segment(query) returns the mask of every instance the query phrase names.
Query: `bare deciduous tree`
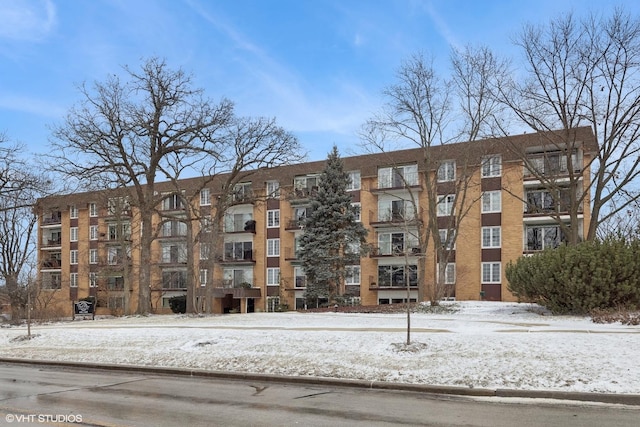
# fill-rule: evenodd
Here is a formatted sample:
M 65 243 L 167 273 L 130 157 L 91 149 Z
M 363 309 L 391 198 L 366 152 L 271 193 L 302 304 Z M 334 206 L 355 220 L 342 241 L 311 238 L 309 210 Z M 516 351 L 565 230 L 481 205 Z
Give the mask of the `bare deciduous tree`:
M 104 83 L 96 82 L 92 88 L 81 86 L 82 101 L 74 108 L 70 110 L 64 123 L 54 129 L 54 154 L 50 162 L 52 170 L 74 178 L 85 185 L 124 189 L 132 206 L 136 208 L 140 223 L 140 261 L 137 272 L 139 288 L 138 313 L 149 313 L 152 263 L 152 243 L 157 236 L 152 219 L 164 197 L 175 196 L 186 202 L 185 196 L 176 184 L 186 174 L 198 173 L 210 179 L 219 169 L 230 168 L 232 176 L 248 169 L 275 164 L 295 158 L 298 148 L 296 139 L 267 119 L 242 119 L 234 116 L 233 104 L 225 99 L 219 102 L 214 102 L 204 97 L 202 90 L 193 88 L 191 78 L 180 70 L 171 70 L 162 59 L 152 58 L 145 61 L 139 71 L 126 68 L 128 80 L 122 83 L 117 77 L 108 77 Z M 174 191 L 157 191 L 159 181 L 174 182 Z M 191 227 L 192 221 L 199 218 L 179 218 Z M 194 242 L 195 232 L 191 229 L 189 241 Z M 191 253 L 188 264 L 193 268 L 194 260 Z M 196 274 L 191 271 L 191 282 Z M 191 194 L 189 200 L 193 200 L 196 194 Z
M 102 83 L 96 82 L 92 88 L 80 86 L 82 101 L 70 110 L 64 123 L 54 128 L 54 154 L 51 158 L 51 169 L 89 185 L 107 182 L 111 188 L 128 188 L 130 202 L 139 212 L 141 222 L 138 313 L 146 313 L 150 311 L 151 249 L 153 238 L 152 216 L 163 197 L 155 191 L 156 181 L 168 177 L 162 172 L 170 169 L 170 163 L 192 164 L 218 153 L 220 129 L 229 123 L 233 114 L 233 104 L 227 100 L 216 103 L 204 98 L 201 90 L 192 88 L 191 78 L 180 70 L 171 70 L 162 59 L 153 58 L 144 62 L 139 72 L 126 68 L 129 80 L 123 83 L 114 75 Z
M 444 296 L 446 271 L 461 224 L 476 200 L 470 194 L 469 189 L 478 183 L 473 180 L 474 172 L 480 165 L 480 153 L 458 152 L 456 146 L 451 150 L 442 149 L 456 141 L 472 141 L 486 134 L 489 122 L 499 105 L 490 95 L 490 79 L 504 73 L 505 64 L 499 62 L 488 50 L 467 48 L 464 52 L 455 52 L 452 58 L 454 77 L 450 80 L 441 79 L 436 73 L 431 62 L 427 61 L 423 55 L 414 55 L 399 68 L 398 82 L 385 90 L 384 94 L 388 100 L 382 113 L 369 120 L 364 127 L 363 136 L 367 143 L 384 152 L 390 142 L 410 143 L 422 149 L 420 164 L 425 197 L 420 196 L 426 203 L 426 223 L 417 222 L 419 244 L 423 255 L 427 253 L 431 242 L 435 256 L 435 270 L 432 284 L 425 286 L 426 260 L 423 256 L 419 264 L 419 300 L 428 299 L 434 306 Z M 410 190 L 409 194 L 416 213 L 420 216 L 421 208 L 418 195 Z M 439 146 L 436 156 L 435 146 Z M 457 125 L 458 131 L 452 130 Z
M 621 9 L 616 9 L 608 18 L 592 15 L 578 22 L 570 13 L 560 17 L 543 26 L 526 25 L 516 40 L 525 56 L 525 80 L 521 83 L 514 78 L 497 86 L 496 94 L 520 122 L 537 131 L 564 130 L 547 141 L 543 162 L 550 164 L 549 151 L 560 153 L 568 175 L 563 182 L 559 182 L 556 175 L 545 173 L 545 168 L 533 163 L 528 153 L 521 147 L 509 147 L 519 153 L 528 169 L 555 198 L 567 198 L 554 201 L 568 206 L 570 220 L 567 224 L 557 219 L 569 243 L 575 244 L 581 240 L 578 224 L 584 202 L 591 200 L 591 219 L 585 239 L 596 238 L 599 226 L 618 214 L 626 211 L 628 206 L 638 200 L 637 180 L 640 173 L 640 63 L 640 19 L 629 15 Z M 584 143 L 572 130 L 583 126 L 591 126 L 598 144 L 594 160 L 582 164 L 578 155 Z M 590 182 L 583 180 L 583 169 L 591 169 L 592 175 Z M 567 196 L 560 195 L 563 188 L 570 190 Z M 507 126 L 503 126 L 505 135 Z

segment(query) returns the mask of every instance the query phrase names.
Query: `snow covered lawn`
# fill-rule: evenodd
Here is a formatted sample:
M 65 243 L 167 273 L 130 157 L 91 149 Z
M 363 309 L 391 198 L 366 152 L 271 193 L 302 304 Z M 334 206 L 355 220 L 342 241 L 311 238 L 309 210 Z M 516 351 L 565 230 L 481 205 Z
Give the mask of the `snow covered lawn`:
M 411 314 L 412 341 L 418 344 L 416 351 L 408 351 L 398 344 L 406 341 L 406 314 L 310 313 L 260 313 L 197 317 L 174 315 L 90 320 L 32 326 L 32 334 L 37 336 L 31 340 L 19 340 L 15 338 L 26 334 L 26 327 L 0 328 L 0 357 L 159 366 L 300 376 L 315 376 L 472 387 L 525 389 L 640 394 L 640 326 L 626 326 L 619 324 L 593 324 L 589 318 L 545 315 L 539 307 L 528 304 L 477 302 L 458 302 L 452 306 L 459 311 L 443 314 Z

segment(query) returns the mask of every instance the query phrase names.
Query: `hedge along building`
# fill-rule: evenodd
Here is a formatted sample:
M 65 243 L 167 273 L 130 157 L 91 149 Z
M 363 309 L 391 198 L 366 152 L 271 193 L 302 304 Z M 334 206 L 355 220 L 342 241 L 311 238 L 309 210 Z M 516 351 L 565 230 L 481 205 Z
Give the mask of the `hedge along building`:
M 597 151 L 597 144 L 589 127 L 569 131 L 537 133 L 431 147 L 428 164 L 421 148 L 342 158 L 351 180 L 348 190 L 360 210 L 360 220 L 367 229 L 371 252 L 350 268 L 344 288 L 351 302 L 369 305 L 402 302 L 408 297 L 412 300 L 427 299 L 429 287 L 438 280 L 438 266 L 442 264 L 443 297 L 464 300 L 513 300 L 504 277 L 504 265 L 523 255 L 555 246 L 568 239 L 568 229 L 582 237 L 589 224 L 589 166 Z M 150 286 L 152 312 L 168 313 L 170 297 L 188 294 L 196 311 L 225 312 L 273 311 L 279 308 L 297 309 L 305 306 L 306 277 L 296 253 L 307 211 L 325 164 L 324 160 L 272 168 L 263 168 L 241 175 L 231 188 L 224 190 L 225 176 L 192 178 L 179 181 L 179 190 L 171 183 L 156 184 L 159 203 L 153 218 L 152 275 L 150 283 L 138 283 L 140 215 L 125 189 L 95 191 L 47 197 L 38 201 L 39 222 L 38 245 L 40 301 L 57 314 L 71 315 L 72 302 L 92 295 L 98 299 L 98 314 L 136 312 L 139 286 Z M 456 238 L 441 262 L 424 228 L 432 212 L 443 240 L 455 230 Z M 437 206 L 429 207 L 426 184 L 430 182 L 437 193 Z M 463 180 L 466 191 L 464 202 L 456 201 L 455 185 Z M 455 219 L 455 212 L 464 208 L 465 216 Z

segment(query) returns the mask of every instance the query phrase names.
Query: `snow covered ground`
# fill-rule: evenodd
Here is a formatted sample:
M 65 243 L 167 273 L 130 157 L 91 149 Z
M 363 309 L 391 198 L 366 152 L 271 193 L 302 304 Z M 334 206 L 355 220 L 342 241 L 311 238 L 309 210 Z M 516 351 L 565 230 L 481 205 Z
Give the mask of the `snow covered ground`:
M 0 328 L 0 357 L 143 365 L 300 376 L 315 376 L 473 387 L 640 394 L 640 327 L 617 324 L 595 324 L 587 317 L 550 316 L 537 306 L 528 304 L 477 302 L 457 302 L 452 306 L 458 311 L 444 314 L 411 314 L 411 339 L 421 347 L 410 352 L 398 345 L 406 341 L 406 314 L 304 313 L 259 313 L 196 317 L 180 315 L 100 319 L 32 326 L 33 340 L 15 339 L 26 334 L 26 327 Z

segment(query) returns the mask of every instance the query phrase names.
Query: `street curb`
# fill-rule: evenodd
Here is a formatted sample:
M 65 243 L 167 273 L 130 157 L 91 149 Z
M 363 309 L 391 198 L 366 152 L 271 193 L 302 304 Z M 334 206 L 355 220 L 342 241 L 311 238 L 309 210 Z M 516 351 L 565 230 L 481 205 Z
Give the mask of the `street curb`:
M 153 367 L 133 365 L 101 364 L 82 362 L 35 360 L 29 359 L 0 358 L 0 363 L 98 370 L 104 370 L 148 374 L 203 378 L 210 378 L 236 380 L 304 384 L 385 390 L 406 391 L 430 394 L 465 396 L 541 399 L 589 402 L 640 406 L 640 394 L 589 393 L 535 390 L 495 389 L 417 384 L 320 377 L 288 376 L 253 373 L 218 371 L 164 367 Z

